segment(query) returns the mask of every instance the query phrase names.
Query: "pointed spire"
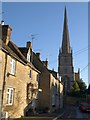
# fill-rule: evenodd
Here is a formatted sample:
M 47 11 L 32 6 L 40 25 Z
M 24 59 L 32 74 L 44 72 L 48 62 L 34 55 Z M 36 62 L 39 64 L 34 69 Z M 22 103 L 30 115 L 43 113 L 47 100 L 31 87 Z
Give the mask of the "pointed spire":
M 66 6 L 65 6 L 64 19 L 64 25 L 63 32 L 62 45 L 62 53 L 70 53 L 70 44 L 69 37 L 68 26 L 67 15 Z

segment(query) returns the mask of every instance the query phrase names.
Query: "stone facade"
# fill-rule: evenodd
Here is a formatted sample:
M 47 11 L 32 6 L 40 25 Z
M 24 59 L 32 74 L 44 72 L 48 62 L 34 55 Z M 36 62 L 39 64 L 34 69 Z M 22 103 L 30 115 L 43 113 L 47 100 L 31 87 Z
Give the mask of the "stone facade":
M 41 90 L 43 91 L 39 93 L 39 108 L 44 109 L 49 109 L 47 110 L 51 112 L 55 110 L 56 110 L 62 106 L 60 103 L 60 96 L 63 96 L 63 87 L 61 82 L 60 84 L 60 81 L 57 76 L 57 72 L 55 72 L 51 70 L 48 69 L 48 63 L 47 59 L 46 61 L 41 61 L 40 58 L 40 53 L 38 57 L 38 54 L 33 54 L 33 63 L 36 68 L 42 73 L 40 73 L 40 77 L 39 88 L 43 89 Z
M 39 72 L 40 70 L 40 76 L 38 84 L 38 86 L 41 91 L 39 91 L 38 96 L 38 107 L 37 111 L 41 109 L 47 111 L 51 112 L 60 108 L 64 106 L 62 105 L 60 105 L 60 96 L 63 96 L 63 90 L 62 93 L 60 93 L 60 90 L 63 89 L 62 85 L 63 84 L 59 82 L 61 81 L 57 78 L 57 72 L 56 75 L 52 75 L 54 74 L 48 69 L 48 63 L 47 59 L 46 61 L 41 61 L 40 57 L 40 53 L 36 53 L 36 55 L 33 51 L 32 53 L 32 62 L 35 67 Z M 19 48 L 24 56 L 26 57 L 25 54 L 25 49 L 27 48 Z M 54 81 L 55 84 L 53 84 L 53 79 Z M 61 103 L 63 102 L 62 97 L 61 98 L 62 102 Z M 55 107 L 52 107 L 53 106 Z
M 2 32 L 2 40 L 0 40 L 1 44 L 2 42 L 2 47 L 0 51 L 0 56 L 2 53 L 2 71 L 0 71 L 0 76 L 2 73 L 0 84 L 0 88 L 2 92 L 2 97 L 1 96 L 0 98 L 2 98 L 2 114 L 3 113 L 7 112 L 8 113 L 8 117 L 12 118 L 24 116 L 29 108 L 31 103 L 33 100 L 37 100 L 38 92 L 38 81 L 39 73 L 40 73 L 33 65 L 29 60 L 31 58 L 29 58 L 30 56 L 26 58 L 23 55 L 20 51 L 18 47 L 10 40 L 10 36 L 8 37 L 7 35 L 11 35 L 7 32 L 10 32 L 10 26 L 6 25 L 2 25 L 1 28 L 2 26 L 3 31 L 6 30 L 4 31 L 6 32 Z M 30 49 L 30 48 L 27 49 L 27 55 Z M 36 106 L 33 107 L 37 107 L 37 105 L 35 104 Z M 31 87 L 32 89 L 32 90 L 30 89 Z M 7 33 L 9 34 L 6 34 Z
M 0 41 L 1 46 L 2 46 L 0 50 L 1 63 L 0 66 L 2 69 L 0 69 L 0 79 L 1 77 L 0 86 L 0 91 L 1 99 L 2 104 L 0 107 L 1 110 L 2 108 L 2 113 L 6 113 L 7 117 L 12 118 L 16 118 L 27 115 L 30 109 L 32 109 L 34 113 L 36 108 L 37 112 L 40 109 L 45 110 L 49 112 L 52 112 L 59 109 L 63 107 L 63 86 L 60 80 L 57 76 L 57 72 L 53 71 L 48 69 L 48 61 L 41 61 L 40 58 L 40 53 L 36 53 L 36 55 L 32 50 L 32 46 L 31 42 L 27 42 L 26 47 L 19 47 L 12 42 L 10 38 L 11 32 L 12 30 L 10 26 L 8 25 L 0 25 L 1 28 L 2 26 L 2 36 L 0 36 L 1 40 Z
M 1 105 L 2 100 L 1 102 L 2 98 L 1 100 L 2 96 L 2 73 L 1 75 L 2 71 L 2 63 L 1 65 L 2 59 L 2 52 L 0 51 L 0 119 L 1 117 L 1 107 L 2 103 Z M 1 41 L 0 43 L 0 48 L 1 50 Z

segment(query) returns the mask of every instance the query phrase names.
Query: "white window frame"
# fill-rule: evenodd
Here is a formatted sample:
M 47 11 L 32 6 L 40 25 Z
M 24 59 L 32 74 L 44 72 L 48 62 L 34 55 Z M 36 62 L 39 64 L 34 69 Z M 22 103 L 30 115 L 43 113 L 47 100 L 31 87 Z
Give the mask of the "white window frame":
M 53 83 L 55 87 L 56 80 L 55 82 L 55 78 L 53 78 Z
M 15 75 L 16 67 L 16 61 L 12 58 L 10 62 L 10 74 Z
M 6 105 L 13 105 L 14 99 L 14 88 L 8 88 L 7 90 L 7 94 Z
M 30 62 L 30 53 L 28 51 L 27 56 L 27 61 Z

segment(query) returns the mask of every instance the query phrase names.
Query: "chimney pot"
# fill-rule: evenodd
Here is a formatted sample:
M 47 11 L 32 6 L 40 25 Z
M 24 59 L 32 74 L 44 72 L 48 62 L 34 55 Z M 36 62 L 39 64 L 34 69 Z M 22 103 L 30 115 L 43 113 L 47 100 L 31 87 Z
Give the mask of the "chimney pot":
M 40 53 L 36 53 L 37 56 L 40 60 Z
M 46 58 L 46 61 L 42 61 L 44 65 L 48 68 L 48 60 Z
M 27 46 L 25 47 L 30 48 L 32 49 L 32 44 L 29 40 L 27 43 Z
M 4 21 L 1 21 L 1 25 L 4 25 Z

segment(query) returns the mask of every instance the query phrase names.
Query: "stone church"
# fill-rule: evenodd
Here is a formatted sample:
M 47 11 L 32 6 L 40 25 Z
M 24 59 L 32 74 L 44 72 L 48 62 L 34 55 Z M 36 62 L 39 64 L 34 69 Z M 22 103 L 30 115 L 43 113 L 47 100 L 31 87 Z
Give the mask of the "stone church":
M 59 48 L 58 63 L 58 73 L 60 77 L 61 75 L 61 81 L 63 82 L 64 86 L 64 94 L 66 94 L 70 92 L 71 87 L 74 80 L 74 72 L 73 61 L 72 50 L 70 45 L 70 41 L 69 34 L 68 26 L 67 13 L 66 8 L 65 6 L 64 17 L 64 24 L 63 28 L 62 43 L 60 50 Z

